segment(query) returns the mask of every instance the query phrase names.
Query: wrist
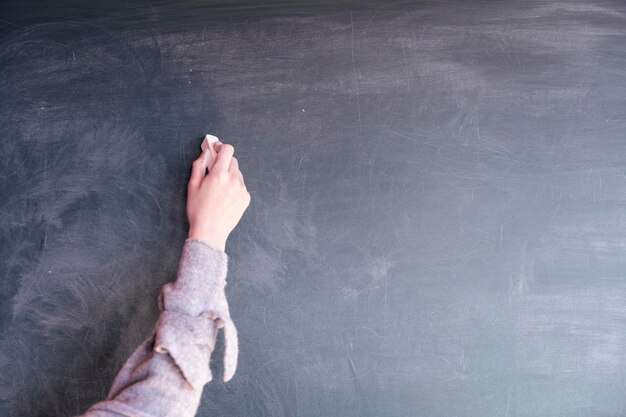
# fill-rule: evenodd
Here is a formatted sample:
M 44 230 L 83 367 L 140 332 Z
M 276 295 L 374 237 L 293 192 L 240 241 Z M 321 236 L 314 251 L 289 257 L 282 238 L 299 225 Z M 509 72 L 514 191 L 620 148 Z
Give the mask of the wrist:
M 226 238 L 224 238 L 215 233 L 207 232 L 191 228 L 190 228 L 188 236 L 190 239 L 194 239 L 202 242 L 214 248 L 223 252 L 225 251 Z

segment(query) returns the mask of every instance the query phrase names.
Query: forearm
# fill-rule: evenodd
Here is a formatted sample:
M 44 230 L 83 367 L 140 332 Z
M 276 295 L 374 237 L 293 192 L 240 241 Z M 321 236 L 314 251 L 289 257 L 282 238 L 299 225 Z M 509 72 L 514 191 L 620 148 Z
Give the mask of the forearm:
M 236 330 L 230 318 L 224 293 L 228 258 L 226 253 L 197 240 L 188 239 L 184 245 L 176 282 L 164 285 L 160 299 L 161 314 L 155 328 L 155 333 L 140 345 L 126 362 L 117 376 L 106 400 L 91 407 L 84 416 L 89 417 L 119 416 L 140 417 L 167 416 L 192 416 L 196 413 L 204 385 L 212 379 L 209 360 L 215 345 L 218 323 L 225 325 L 225 380 L 230 379 L 235 371 L 238 352 Z

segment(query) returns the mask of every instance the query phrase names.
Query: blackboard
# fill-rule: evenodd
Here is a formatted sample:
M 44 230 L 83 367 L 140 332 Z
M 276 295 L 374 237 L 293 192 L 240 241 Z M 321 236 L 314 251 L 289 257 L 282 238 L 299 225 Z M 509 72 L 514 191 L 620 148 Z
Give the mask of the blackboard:
M 617 1 L 427 1 L 359 2 L 69 1 L 30 1 L 2 1 L 0 22 L 0 414 L 8 416 L 65 416 L 79 413 L 106 395 L 112 379 L 134 347 L 150 334 L 158 313 L 156 297 L 161 286 L 174 278 L 187 226 L 184 211 L 186 182 L 203 134 L 210 133 L 233 145 L 253 200 L 228 243 L 230 311 L 240 333 L 240 358 L 237 376 L 226 385 L 217 378 L 205 388 L 198 416 L 464 416 L 620 416 L 626 414 L 626 36 L 626 3 Z M 214 358 L 221 358 L 224 346 L 220 337 Z M 220 360 L 212 361 L 214 372 L 221 376 Z

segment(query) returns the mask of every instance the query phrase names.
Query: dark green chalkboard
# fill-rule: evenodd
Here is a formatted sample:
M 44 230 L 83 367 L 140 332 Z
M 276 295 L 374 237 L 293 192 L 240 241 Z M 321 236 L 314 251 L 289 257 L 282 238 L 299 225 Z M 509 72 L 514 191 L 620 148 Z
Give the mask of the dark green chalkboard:
M 3 416 L 64 416 L 77 414 L 105 396 L 115 374 L 136 345 L 151 333 L 157 314 L 156 296 L 162 284 L 174 278 L 187 226 L 184 214 L 186 181 L 205 132 L 233 144 L 253 202 L 228 243 L 230 312 L 240 332 L 240 360 L 236 378 L 224 385 L 217 379 L 205 388 L 200 416 L 349 417 L 620 416 L 626 414 L 626 53 L 626 3 L 619 1 L 455 1 L 346 2 L 60 1 L 4 1 L 0 7 L 0 411 Z

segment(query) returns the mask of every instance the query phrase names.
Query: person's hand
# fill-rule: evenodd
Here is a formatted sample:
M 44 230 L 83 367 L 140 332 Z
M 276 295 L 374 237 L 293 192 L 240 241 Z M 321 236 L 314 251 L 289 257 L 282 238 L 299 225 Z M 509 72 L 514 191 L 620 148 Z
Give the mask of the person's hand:
M 213 167 L 209 167 L 209 172 L 206 176 L 206 165 L 204 165 L 205 151 L 193 163 L 191 176 L 188 185 L 188 194 L 186 210 L 190 226 L 189 238 L 199 240 L 219 250 L 224 251 L 227 238 L 238 223 L 249 205 L 251 197 L 246 188 L 243 175 L 239 169 L 238 162 L 234 155 L 234 148 L 231 144 L 214 143 L 215 149 L 218 153 Z

